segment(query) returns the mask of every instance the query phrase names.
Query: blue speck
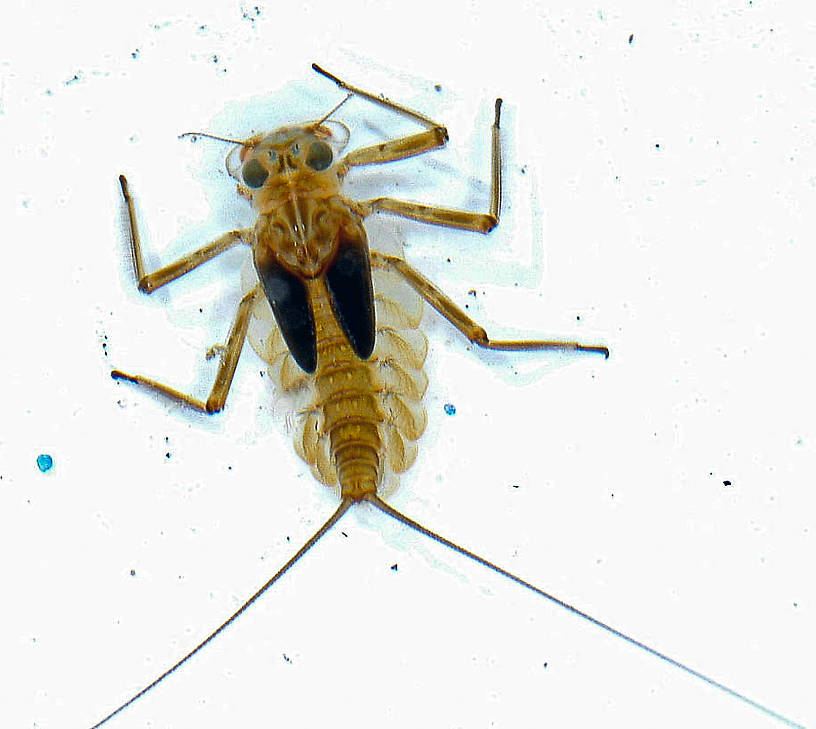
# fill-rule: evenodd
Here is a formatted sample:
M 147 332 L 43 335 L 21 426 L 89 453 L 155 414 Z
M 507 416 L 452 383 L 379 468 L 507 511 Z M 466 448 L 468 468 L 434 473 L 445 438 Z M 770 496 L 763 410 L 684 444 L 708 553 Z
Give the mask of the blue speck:
M 40 454 L 37 458 L 37 466 L 41 472 L 46 473 L 52 469 L 53 465 L 53 459 L 50 455 L 46 454 Z
M 444 406 L 444 411 L 447 415 L 451 416 L 455 415 L 456 411 L 456 409 L 454 405 L 450 403 L 446 403 Z

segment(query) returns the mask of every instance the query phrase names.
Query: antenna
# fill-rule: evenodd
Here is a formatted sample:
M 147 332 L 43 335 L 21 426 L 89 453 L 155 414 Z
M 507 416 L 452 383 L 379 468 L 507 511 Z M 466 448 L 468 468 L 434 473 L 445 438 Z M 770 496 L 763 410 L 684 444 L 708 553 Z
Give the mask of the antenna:
M 316 128 L 329 118 L 354 95 L 352 92 L 349 92 L 344 99 L 337 104 L 326 114 L 321 118 L 310 125 L 313 129 Z
M 201 137 L 238 145 L 244 145 L 246 140 L 236 139 L 215 135 L 203 132 L 193 131 L 181 134 L 178 138 L 182 139 L 186 137 L 192 137 L 192 141 L 195 142 L 199 136 Z

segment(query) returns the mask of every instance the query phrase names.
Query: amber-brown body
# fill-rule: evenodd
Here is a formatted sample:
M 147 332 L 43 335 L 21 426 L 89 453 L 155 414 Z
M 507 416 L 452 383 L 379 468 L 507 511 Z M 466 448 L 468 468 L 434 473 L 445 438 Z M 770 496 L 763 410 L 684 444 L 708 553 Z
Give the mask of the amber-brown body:
M 224 407 L 251 318 L 259 316 L 259 300 L 266 299 L 289 354 L 305 373 L 315 375 L 321 367 L 320 387 L 310 408 L 320 410 L 323 403 L 339 402 L 341 396 L 326 392 L 326 368 L 342 367 L 360 389 L 373 388 L 368 399 L 356 395 L 343 402 L 345 407 L 358 407 L 370 424 L 393 422 L 410 442 L 421 434 L 424 417 L 412 417 L 403 400 L 418 401 L 424 388 L 404 384 L 412 378 L 409 374 L 390 390 L 376 383 L 384 368 L 402 361 L 393 353 L 383 353 L 382 358 L 369 362 L 385 331 L 417 328 L 420 319 L 399 317 L 400 304 L 390 307 L 396 326 L 377 325 L 372 269 L 388 270 L 427 302 L 474 344 L 484 348 L 507 351 L 561 350 L 609 355 L 607 347 L 562 340 L 494 340 L 454 302 L 398 254 L 369 250 L 363 220 L 373 213 L 384 212 L 429 224 L 487 233 L 499 223 L 501 190 L 501 163 L 499 129 L 501 100 L 497 98 L 491 134 L 491 164 L 489 212 L 474 212 L 382 197 L 352 202 L 341 194 L 342 179 L 352 167 L 388 163 L 442 148 L 449 137 L 444 126 L 411 109 L 351 85 L 313 64 L 313 69 L 334 82 L 349 95 L 365 99 L 424 126 L 426 131 L 353 150 L 338 158 L 350 136 L 345 126 L 328 118 L 343 102 L 317 122 L 287 126 L 242 140 L 213 137 L 236 145 L 227 158 L 227 167 L 238 182 L 238 193 L 251 200 L 259 216 L 253 228 L 231 231 L 199 249 L 155 271 L 145 272 L 134 205 L 125 176 L 119 176 L 130 219 L 134 265 L 139 289 L 149 294 L 239 243 L 251 245 L 258 279 L 242 298 L 225 346 L 219 348 L 222 362 L 206 402 L 150 378 L 114 370 L 111 376 L 148 387 L 198 410 L 213 414 Z M 317 434 L 332 444 L 329 461 L 350 447 L 355 437 L 339 430 L 331 437 L 324 417 Z M 336 344 L 343 339 L 360 362 L 368 362 L 369 378 L 365 379 L 350 353 Z M 372 449 L 376 439 L 362 426 L 357 434 Z M 394 436 L 378 432 L 379 448 L 389 448 Z M 359 483 L 348 487 L 347 494 L 373 494 Z M 378 479 L 384 478 L 383 454 L 379 452 Z M 322 469 L 321 480 L 331 481 L 328 467 Z M 422 358 L 408 369 L 419 370 L 424 359 L 424 344 Z M 310 464 L 321 462 L 304 450 Z M 335 356 L 348 359 L 332 363 L 327 360 Z M 383 393 L 391 397 L 384 410 Z M 373 473 L 370 454 L 368 472 Z M 379 400 L 379 413 L 372 401 Z
M 285 391 L 300 393 L 295 447 L 320 481 L 339 486 L 342 496 L 357 500 L 376 492 L 385 475 L 401 472 L 414 460 L 413 443 L 425 428 L 425 415 L 420 402 L 428 383 L 421 371 L 426 349 L 423 334 L 419 351 L 412 350 L 406 364 L 403 352 L 410 348 L 398 331 L 417 328 L 419 317 L 407 318 L 398 297 L 389 297 L 371 284 L 369 249 L 362 218 L 352 203 L 339 194 L 343 169 L 328 162 L 344 145 L 349 133 L 335 121 L 315 124 L 284 128 L 249 140 L 228 156 L 228 168 L 239 181 L 239 192 L 250 199 L 259 213 L 251 243 L 256 271 L 261 279 L 248 289 L 264 288 L 267 296 L 255 296 L 250 340 L 258 353 L 270 364 L 270 373 Z M 351 252 L 345 261 L 354 289 L 350 294 L 339 294 L 330 274 L 342 250 Z M 310 316 L 314 331 L 287 335 L 287 319 Z M 291 294 L 303 295 L 303 306 L 288 314 L 275 298 Z M 355 326 L 344 326 L 350 318 L 373 330 L 356 338 L 376 341 L 373 351 L 355 341 Z M 314 340 L 314 365 L 308 355 L 297 357 L 307 337 Z M 376 297 L 382 302 L 375 320 L 374 314 Z M 272 270 L 272 284 L 264 286 Z M 404 295 L 411 295 L 403 282 Z
M 415 440 L 423 433 L 426 419 L 421 400 L 427 386 L 427 378 L 422 370 L 427 348 L 425 337 L 417 328 L 422 312 L 422 300 L 386 269 L 374 266 L 375 305 L 377 312 L 377 342 L 371 357 L 362 361 L 350 346 L 334 314 L 325 284 L 319 279 L 312 280 L 308 286 L 314 307 L 318 346 L 317 370 L 314 374 L 304 373 L 296 364 L 272 318 L 272 313 L 265 299 L 258 299 L 253 311 L 254 319 L 250 325 L 249 340 L 256 352 L 268 362 L 270 374 L 283 390 L 294 395 L 297 406 L 297 424 L 294 437 L 295 448 L 321 482 L 340 488 L 342 495 L 357 500 L 383 486 L 387 493 L 396 485 L 396 475 L 409 467 L 416 456 Z
M 499 223 L 501 176 L 499 128 L 501 101 L 497 99 L 492 130 L 489 212 L 473 212 L 382 197 L 354 202 L 341 195 L 342 180 L 351 167 L 391 162 L 437 149 L 447 142 L 447 129 L 420 113 L 350 85 L 315 65 L 314 69 L 353 96 L 360 97 L 425 126 L 423 132 L 342 153 L 349 135 L 344 125 L 327 119 L 337 108 L 317 122 L 284 127 L 243 140 L 220 139 L 236 144 L 226 160 L 228 169 L 238 182 L 238 193 L 250 200 L 259 216 L 252 228 L 231 231 L 193 252 L 153 272 L 145 272 L 134 205 L 125 176 L 119 176 L 130 219 L 134 266 L 139 289 L 149 294 L 237 244 L 251 246 L 253 272 L 244 278 L 245 290 L 225 344 L 215 348 L 222 360 L 206 402 L 148 377 L 113 370 L 112 377 L 146 387 L 202 412 L 216 413 L 224 407 L 245 339 L 266 362 L 278 388 L 294 397 L 296 413 L 295 447 L 320 482 L 340 488 L 340 505 L 304 545 L 235 612 L 178 661 L 94 726 L 104 724 L 169 676 L 231 624 L 319 541 L 356 501 L 364 501 L 406 525 L 680 669 L 775 717 L 774 712 L 596 619 L 395 510 L 383 497 L 396 485 L 396 476 L 414 463 L 417 440 L 425 430 L 426 416 L 421 402 L 428 384 L 423 369 L 428 343 L 419 328 L 424 300 L 476 346 L 503 351 L 561 350 L 609 355 L 607 347 L 560 340 L 492 340 L 478 323 L 403 258 L 401 250 L 370 250 L 363 220 L 378 211 L 429 224 L 487 233 Z
M 147 377 L 114 370 L 111 376 L 151 389 L 202 412 L 215 413 L 224 407 L 244 341 L 248 338 L 283 391 L 293 395 L 296 402 L 295 448 L 321 482 L 340 486 L 340 505 L 303 546 L 232 615 L 163 673 L 95 724 L 94 729 L 109 721 L 187 662 L 243 613 L 321 539 L 354 503 L 362 500 L 414 530 L 530 590 L 638 648 L 770 716 L 794 726 L 787 718 L 597 619 L 411 519 L 388 504 L 383 497 L 416 456 L 415 442 L 426 427 L 421 401 L 428 383 L 422 369 L 428 344 L 418 328 L 424 299 L 476 346 L 503 351 L 564 350 L 609 355 L 607 347 L 560 340 L 491 340 L 484 329 L 402 257 L 402 251 L 369 250 L 363 220 L 377 210 L 430 224 L 487 233 L 499 223 L 501 174 L 499 130 L 501 100 L 497 99 L 491 134 L 490 211 L 478 213 L 382 197 L 351 202 L 341 194 L 342 178 L 351 167 L 390 162 L 435 150 L 447 142 L 447 129 L 416 111 L 352 86 L 313 64 L 314 70 L 333 81 L 351 97 L 356 95 L 424 126 L 426 131 L 351 151 L 338 159 L 348 139 L 348 129 L 328 118 L 343 102 L 317 122 L 284 127 L 243 140 L 218 139 L 236 144 L 226 163 L 238 183 L 238 192 L 251 200 L 259 216 L 253 228 L 231 231 L 174 262 L 148 274 L 145 270 L 133 201 L 124 175 L 119 178 L 130 218 L 134 266 L 139 289 L 149 294 L 239 243 L 251 246 L 254 273 L 245 278 L 245 289 L 225 345 L 216 348 L 222 361 L 206 402 Z

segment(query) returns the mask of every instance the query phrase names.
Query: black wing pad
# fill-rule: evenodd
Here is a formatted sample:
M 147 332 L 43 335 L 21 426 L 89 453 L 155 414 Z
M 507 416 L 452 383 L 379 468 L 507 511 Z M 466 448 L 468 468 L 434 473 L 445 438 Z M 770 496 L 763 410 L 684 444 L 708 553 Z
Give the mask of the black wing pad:
M 355 232 L 342 228 L 339 237 L 337 254 L 324 275 L 331 298 L 333 310 L 351 345 L 357 355 L 364 360 L 370 357 L 374 348 L 376 331 L 373 292 L 369 255 L 365 239 Z
M 306 285 L 300 278 L 283 268 L 273 255 L 258 256 L 256 252 L 255 265 L 257 273 L 278 325 L 290 352 L 299 366 L 307 373 L 314 373 L 317 365 L 317 355 L 315 325 Z

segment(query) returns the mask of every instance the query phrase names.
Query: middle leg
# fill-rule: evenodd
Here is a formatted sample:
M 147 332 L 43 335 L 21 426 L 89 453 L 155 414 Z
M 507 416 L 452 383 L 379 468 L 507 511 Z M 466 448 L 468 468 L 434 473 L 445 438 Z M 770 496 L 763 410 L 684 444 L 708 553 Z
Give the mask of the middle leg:
M 498 225 L 501 194 L 501 164 L 499 135 L 501 99 L 496 99 L 494 120 L 491 130 L 491 187 L 489 213 L 479 213 L 403 201 L 385 197 L 350 203 L 353 207 L 365 217 L 376 211 L 387 212 L 430 224 L 464 229 L 487 233 Z M 380 164 L 407 158 L 440 148 L 448 141 L 448 134 L 446 128 L 429 118 L 409 108 L 351 85 L 317 65 L 312 63 L 313 70 L 334 82 L 342 89 L 417 122 L 426 127 L 427 131 L 350 151 L 339 163 L 339 175 L 344 176 L 351 167 L 372 164 Z
M 188 273 L 209 260 L 240 243 L 250 244 L 252 229 L 234 230 L 223 235 L 208 244 L 153 272 L 146 272 L 133 199 L 125 176 L 120 174 L 119 181 L 128 212 L 131 248 L 138 290 L 149 294 L 168 283 Z
M 499 220 L 501 197 L 500 113 L 502 100 L 498 98 L 495 103 L 495 115 L 491 130 L 491 177 L 489 213 L 480 213 L 411 202 L 385 197 L 351 203 L 364 217 L 376 211 L 386 212 L 433 225 L 463 229 L 487 234 L 498 225 Z

